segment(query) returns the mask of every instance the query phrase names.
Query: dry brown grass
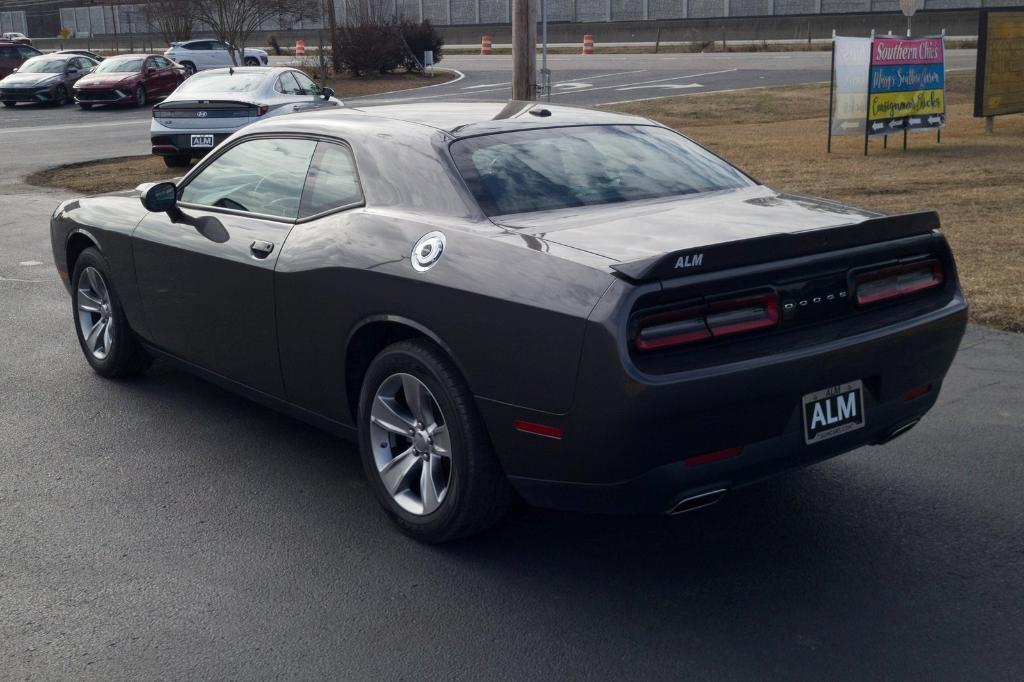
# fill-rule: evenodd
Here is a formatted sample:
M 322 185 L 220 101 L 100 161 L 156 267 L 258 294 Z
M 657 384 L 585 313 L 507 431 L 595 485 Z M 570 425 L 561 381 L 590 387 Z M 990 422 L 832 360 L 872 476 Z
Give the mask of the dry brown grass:
M 956 73 L 948 79 L 949 124 L 939 145 L 931 133 L 910 134 L 908 152 L 902 151 L 902 136 L 891 138 L 889 149 L 883 150 L 881 141 L 872 141 L 869 157 L 863 157 L 863 138 L 855 136 L 834 138 L 832 155 L 826 154 L 827 85 L 679 97 L 619 105 L 613 108 L 653 118 L 681 130 L 778 190 L 822 196 L 888 212 L 906 212 L 925 209 L 938 209 L 955 254 L 974 321 L 1008 330 L 1024 331 L 1024 295 L 1016 288 L 1024 279 L 1024 114 L 997 118 L 994 134 L 986 134 L 983 119 L 973 119 L 973 75 Z

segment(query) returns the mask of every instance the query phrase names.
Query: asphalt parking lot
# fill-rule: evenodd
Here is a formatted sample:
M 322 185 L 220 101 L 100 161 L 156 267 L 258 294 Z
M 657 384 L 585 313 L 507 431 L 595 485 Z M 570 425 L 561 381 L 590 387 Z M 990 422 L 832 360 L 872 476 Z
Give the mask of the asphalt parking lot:
M 1024 456 L 1024 337 L 971 326 L 936 408 L 917 428 L 886 446 L 870 448 L 736 492 L 717 506 L 677 518 L 615 518 L 519 509 L 497 530 L 472 541 L 439 548 L 418 545 L 396 532 L 372 498 L 351 445 L 159 364 L 144 377 L 123 383 L 103 380 L 89 370 L 75 342 L 68 299 L 52 266 L 46 220 L 65 194 L 26 187 L 17 180 L 32 169 L 91 157 L 147 152 L 143 111 L 55 111 L 0 110 L 0 345 L 0 664 L 4 678 L 383 678 L 852 679 L 1019 679 L 1024 665 Z

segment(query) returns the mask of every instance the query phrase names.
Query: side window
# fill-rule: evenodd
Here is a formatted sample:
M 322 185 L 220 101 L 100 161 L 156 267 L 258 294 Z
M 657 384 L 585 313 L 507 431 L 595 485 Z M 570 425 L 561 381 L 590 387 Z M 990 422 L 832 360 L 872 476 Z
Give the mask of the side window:
M 5 59 L 18 58 L 20 54 L 15 48 L 9 47 L 0 46 L 0 59 Z
M 303 196 L 299 217 L 307 217 L 337 208 L 362 202 L 363 197 L 351 149 L 341 144 L 320 142 L 309 170 L 309 175 Z
M 222 42 L 218 41 L 212 41 L 208 44 L 210 45 L 209 49 L 216 50 L 221 50 L 226 51 L 229 49 L 228 45 Z
M 150 69 L 157 69 L 157 64 L 155 58 L 147 58 L 144 63 L 143 67 L 143 71 L 146 71 Z
M 292 72 L 299 89 L 299 94 L 312 96 L 320 94 L 320 88 L 315 82 L 304 74 L 299 72 Z
M 204 51 L 211 50 L 210 41 L 196 41 L 198 42 L 189 43 L 183 46 L 188 50 L 193 50 Z
M 85 60 L 78 58 L 73 58 L 67 61 L 66 70 L 80 70 L 85 69 Z
M 37 56 L 42 53 L 30 47 L 26 46 L 20 46 L 17 48 L 23 59 L 28 59 Z
M 165 58 L 161 57 L 154 57 L 153 60 L 155 63 L 156 68 L 160 69 L 167 68 L 171 65 Z
M 279 78 L 275 89 L 279 92 L 290 95 L 295 95 L 302 94 L 292 72 L 284 72 Z
M 182 203 L 224 208 L 290 219 L 297 217 L 307 172 L 317 143 L 311 140 L 282 138 L 278 139 L 259 139 L 243 142 L 223 153 L 206 167 L 186 185 L 181 194 Z

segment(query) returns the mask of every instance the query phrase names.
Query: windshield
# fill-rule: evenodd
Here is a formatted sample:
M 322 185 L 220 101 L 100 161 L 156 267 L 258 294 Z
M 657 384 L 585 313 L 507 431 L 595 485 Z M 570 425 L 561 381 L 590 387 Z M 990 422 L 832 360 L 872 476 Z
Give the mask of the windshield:
M 94 73 L 129 72 L 137 72 L 141 71 L 144 59 L 107 60 L 100 64 Z
M 457 166 L 485 213 L 491 216 L 603 204 L 688 194 L 749 186 L 752 182 L 738 170 L 677 133 L 659 126 L 585 126 L 511 132 L 470 138 L 454 143 L 451 148 Z
M 265 72 L 254 73 L 236 72 L 232 74 L 223 72 L 212 74 L 197 74 L 186 80 L 176 91 L 176 95 L 183 94 L 196 95 L 214 93 L 237 92 L 249 92 L 257 89 L 267 76 Z
M 25 62 L 19 70 L 19 73 L 64 73 L 66 63 L 67 59 L 50 59 L 32 58 Z

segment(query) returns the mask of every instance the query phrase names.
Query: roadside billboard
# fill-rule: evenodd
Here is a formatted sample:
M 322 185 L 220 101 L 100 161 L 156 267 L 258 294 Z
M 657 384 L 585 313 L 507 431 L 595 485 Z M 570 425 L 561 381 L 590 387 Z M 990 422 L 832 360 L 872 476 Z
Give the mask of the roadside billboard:
M 982 11 L 980 17 L 974 117 L 987 117 L 1024 112 L 1024 11 L 997 11 Z
M 944 46 L 942 37 L 908 38 L 877 37 L 872 40 L 868 80 L 867 135 L 888 135 L 904 131 L 940 129 L 945 126 L 946 115 L 944 84 Z

